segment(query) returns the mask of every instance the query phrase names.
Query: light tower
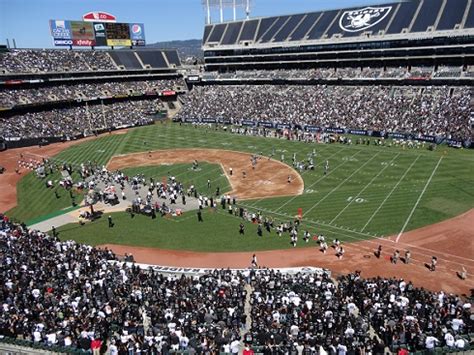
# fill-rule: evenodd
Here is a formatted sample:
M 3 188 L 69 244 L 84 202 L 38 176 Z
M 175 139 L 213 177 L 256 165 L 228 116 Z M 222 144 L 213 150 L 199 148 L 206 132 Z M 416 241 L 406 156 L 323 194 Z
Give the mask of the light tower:
M 206 23 L 211 25 L 211 11 L 218 9 L 220 14 L 220 22 L 222 23 L 224 20 L 224 10 L 230 7 L 233 11 L 233 20 L 235 21 L 237 18 L 237 9 L 241 8 L 245 11 L 247 20 L 248 18 L 249 20 L 250 12 L 253 0 L 202 0 L 202 5 L 206 12 Z

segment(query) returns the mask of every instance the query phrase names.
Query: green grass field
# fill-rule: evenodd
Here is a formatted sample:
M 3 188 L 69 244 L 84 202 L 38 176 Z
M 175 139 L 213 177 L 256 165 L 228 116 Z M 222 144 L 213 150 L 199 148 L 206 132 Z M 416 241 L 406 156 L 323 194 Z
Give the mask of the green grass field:
M 69 191 L 62 188 L 49 189 L 44 185 L 47 180 L 57 181 L 61 178 L 59 172 L 55 172 L 46 179 L 38 179 L 34 173 L 30 173 L 21 179 L 17 186 L 17 193 L 18 205 L 6 213 L 11 218 L 18 221 L 23 221 L 28 224 L 32 224 L 39 219 L 44 219 L 56 215 L 62 210 L 71 208 L 73 203 L 80 204 L 83 198 L 82 194 L 76 192 L 72 192 L 72 198 Z M 78 174 L 73 174 L 74 179 L 79 178 Z
M 73 239 L 79 242 L 94 245 L 106 243 L 147 247 L 157 247 L 165 249 L 182 249 L 206 252 L 221 251 L 252 251 L 274 249 L 284 249 L 290 247 L 289 240 L 284 235 L 280 238 L 274 233 L 264 232 L 262 237 L 257 237 L 256 226 L 249 222 L 244 222 L 246 232 L 243 236 L 239 234 L 240 219 L 219 208 L 214 211 L 207 208 L 203 213 L 203 223 L 197 221 L 196 211 L 191 211 L 178 218 L 170 218 L 157 216 L 156 220 L 142 215 L 137 215 L 132 219 L 130 214 L 124 212 L 111 214 L 114 224 L 114 228 L 109 228 L 107 218 L 102 218 L 92 223 L 81 226 L 77 224 L 66 225 L 57 229 L 61 239 Z M 310 244 L 314 246 L 314 242 Z M 303 247 L 302 243 L 299 247 Z
M 286 162 L 290 164 L 293 153 L 302 161 L 315 148 L 317 153 L 316 170 L 304 172 L 305 193 L 299 197 L 274 198 L 246 201 L 241 201 L 242 205 L 251 210 L 259 210 L 280 220 L 287 220 L 296 216 L 298 208 L 303 208 L 303 227 L 308 228 L 313 232 L 334 236 L 349 242 L 383 235 L 398 234 L 404 226 L 406 231 L 456 216 L 474 207 L 474 155 L 472 150 L 456 150 L 441 146 L 434 152 L 423 149 L 404 150 L 398 147 L 386 147 L 336 144 L 320 145 L 267 138 L 242 136 L 216 130 L 173 124 L 160 124 L 152 126 L 133 129 L 126 134 L 108 136 L 71 147 L 55 157 L 59 161 L 77 164 L 86 161 L 94 161 L 104 165 L 113 155 L 152 150 L 182 148 L 212 148 L 268 154 L 275 148 L 277 159 L 284 153 Z M 147 227 L 141 228 L 136 224 L 134 228 L 140 236 L 129 241 L 134 244 L 144 243 L 167 248 L 198 250 L 246 250 L 249 241 L 238 243 L 238 219 L 220 214 L 211 216 L 219 227 L 219 235 L 225 243 L 217 243 L 207 223 L 200 227 L 203 231 L 198 231 L 196 218 L 191 218 L 179 223 L 170 222 L 169 228 L 151 229 Z M 17 219 L 31 218 L 50 213 L 69 204 L 66 199 L 59 201 L 38 195 L 42 187 L 22 181 L 37 179 L 29 176 L 22 180 L 19 187 L 19 206 L 12 211 Z M 175 175 L 181 174 L 182 180 L 203 187 L 208 177 L 220 186 L 223 192 L 226 182 L 219 167 L 210 165 L 203 168 L 202 174 L 191 175 L 187 165 L 133 168 L 129 173 L 140 172 L 148 176 L 164 176 L 170 171 Z M 111 241 L 98 222 L 80 230 L 66 227 L 61 237 L 75 239 L 95 244 Z M 275 241 L 273 237 L 265 243 L 252 245 L 251 250 L 287 248 L 287 242 Z M 191 232 L 200 241 L 195 244 L 187 242 L 171 243 L 169 234 L 184 236 Z M 323 175 L 321 165 L 329 159 L 330 169 L 328 175 Z M 249 225 L 249 232 L 255 226 Z

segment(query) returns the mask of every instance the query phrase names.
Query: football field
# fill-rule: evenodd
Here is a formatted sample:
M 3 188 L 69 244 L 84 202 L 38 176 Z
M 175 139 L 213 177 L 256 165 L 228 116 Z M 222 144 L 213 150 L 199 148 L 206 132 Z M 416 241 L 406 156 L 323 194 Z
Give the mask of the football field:
M 159 124 L 130 130 L 126 134 L 110 135 L 70 147 L 56 156 L 54 160 L 78 165 L 89 160 L 105 165 L 112 156 L 147 151 L 183 148 L 210 148 L 262 154 L 267 157 L 274 152 L 274 159 L 281 160 L 290 165 L 294 153 L 298 161 L 303 161 L 316 150 L 315 170 L 306 170 L 301 173 L 304 183 L 304 193 L 298 196 L 270 198 L 240 201 L 240 205 L 251 211 L 258 211 L 279 221 L 287 221 L 294 218 L 301 207 L 303 216 L 302 226 L 312 232 L 338 238 L 347 242 L 383 236 L 394 235 L 456 216 L 474 207 L 474 155 L 471 151 L 451 149 L 440 145 L 436 151 L 429 151 L 425 148 L 415 149 L 372 145 L 315 144 L 279 139 L 237 135 L 215 129 L 174 124 Z M 215 192 L 206 190 L 207 178 L 223 192 L 231 189 L 219 165 L 203 163 L 201 172 L 191 172 L 189 165 L 183 164 L 131 168 L 125 172 L 129 174 L 141 173 L 148 177 L 160 178 L 171 174 L 188 186 L 193 183 L 204 194 Z M 49 214 L 69 205 L 70 196 L 60 199 L 62 205 L 30 175 L 24 178 L 31 180 L 29 184 L 18 185 L 19 206 L 12 211 L 17 219 L 33 218 Z M 195 219 L 190 218 L 181 223 L 165 226 L 154 234 L 171 232 L 185 235 L 195 231 L 200 238 L 206 238 L 207 230 L 194 231 Z M 239 219 L 218 215 L 213 217 L 224 241 L 235 237 Z M 270 242 L 259 245 L 257 249 L 276 249 L 288 247 L 287 243 Z M 224 243 L 215 250 L 240 250 L 239 242 Z M 201 250 L 199 243 L 187 243 L 186 248 L 193 250 Z M 89 243 L 100 244 L 101 233 L 95 233 L 97 240 L 86 239 Z M 79 238 L 81 230 L 74 229 L 70 237 Z M 327 160 L 329 164 L 328 174 L 324 175 L 323 166 Z M 155 246 L 163 246 L 157 237 Z M 147 241 L 146 246 L 153 246 L 153 241 Z M 178 245 L 166 246 L 177 249 Z M 31 189 L 26 195 L 25 189 Z

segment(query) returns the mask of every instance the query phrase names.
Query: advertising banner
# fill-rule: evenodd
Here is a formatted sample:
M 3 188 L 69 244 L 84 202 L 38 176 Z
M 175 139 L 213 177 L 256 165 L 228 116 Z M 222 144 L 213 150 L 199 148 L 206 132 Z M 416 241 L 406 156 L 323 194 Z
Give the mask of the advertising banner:
M 52 36 L 54 40 L 72 40 L 72 33 L 71 28 L 70 21 L 58 20 L 50 20 L 50 26 L 51 36 Z
M 447 142 L 448 146 L 453 147 L 457 147 L 461 148 L 462 146 L 462 142 L 454 139 L 446 139 L 446 144 Z
M 217 121 L 216 119 L 210 118 L 203 118 L 202 117 L 201 122 L 206 123 L 216 123 Z
M 316 126 L 305 126 L 305 130 L 309 132 L 320 132 L 321 130 L 321 128 Z
M 415 138 L 415 139 L 419 141 L 431 142 L 435 142 L 436 138 L 435 136 L 425 135 L 421 135 Z
M 349 130 L 349 133 L 355 135 L 368 135 L 368 132 L 365 130 L 351 130 L 353 129 Z
M 182 274 L 199 276 L 208 274 L 213 272 L 217 269 L 208 268 L 186 267 L 165 266 L 146 264 L 115 261 L 109 261 L 110 264 L 117 265 L 121 267 L 127 266 L 128 267 L 138 267 L 143 270 L 151 270 L 162 273 L 169 274 Z M 326 274 L 330 276 L 331 274 L 329 270 L 315 267 L 290 267 L 286 268 L 278 268 L 272 269 L 284 274 L 293 275 L 297 274 L 316 275 Z M 233 274 L 245 272 L 253 272 L 256 274 L 263 273 L 267 273 L 269 269 L 229 269 Z
M 132 23 L 129 25 L 130 29 L 130 38 L 133 46 L 144 46 L 146 42 L 145 41 L 145 33 L 144 24 L 140 23 Z
M 94 22 L 98 21 L 105 22 L 116 22 L 116 17 L 113 15 L 109 13 L 102 11 L 98 11 L 96 12 L 89 12 L 83 15 L 83 20 L 89 22 Z
M 256 122 L 249 120 L 242 120 L 241 123 L 244 126 L 256 126 Z
M 391 138 L 401 139 L 405 139 L 406 137 L 406 135 L 401 133 L 393 132 L 394 133 L 390 133 L 387 135 Z
M 131 40 L 129 39 L 107 39 L 107 46 L 131 46 Z
M 258 124 L 259 127 L 272 128 L 273 128 L 273 123 L 268 121 L 259 121 Z
M 325 132 L 330 133 L 342 134 L 345 133 L 345 130 L 341 128 L 325 128 Z
M 107 46 L 106 35 L 105 28 L 105 24 L 103 23 L 95 23 L 97 22 L 93 23 L 94 32 L 96 44 L 98 46 Z
M 84 46 L 91 47 L 96 45 L 96 41 L 95 40 L 83 39 L 74 39 L 73 42 L 73 46 Z
M 73 44 L 73 40 L 57 39 L 53 39 L 53 42 L 55 46 L 72 46 Z

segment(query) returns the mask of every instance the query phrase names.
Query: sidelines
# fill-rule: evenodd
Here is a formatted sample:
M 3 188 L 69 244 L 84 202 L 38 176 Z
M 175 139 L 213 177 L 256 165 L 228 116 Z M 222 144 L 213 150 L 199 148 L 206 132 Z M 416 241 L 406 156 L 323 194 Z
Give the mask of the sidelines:
M 354 230 L 350 230 L 350 229 L 339 226 L 331 225 L 323 222 L 310 220 L 311 219 L 306 219 L 306 223 L 312 225 L 320 226 L 324 226 L 347 232 L 359 234 L 367 237 L 372 238 L 376 237 L 377 236 L 367 233 L 365 233 Z M 288 214 L 282 213 L 253 206 L 249 206 L 244 204 L 238 204 L 243 207 L 265 212 L 271 214 L 288 218 L 293 218 L 295 217 Z
M 420 157 L 422 155 L 418 155 L 417 157 L 411 164 L 396 184 L 382 202 L 366 223 L 361 230 L 362 233 L 369 224 L 385 203 L 405 177 L 410 170 Z
M 326 175 L 324 175 L 321 177 L 308 187 L 309 188 L 313 187 L 316 184 L 320 181 L 327 176 L 328 176 L 336 170 L 341 166 L 348 162 L 348 160 L 346 161 L 344 161 L 340 164 L 339 164 Z M 292 198 L 288 200 L 284 203 L 278 208 L 274 211 L 278 211 L 298 197 L 299 196 L 293 196 Z M 355 157 L 357 154 L 361 152 L 361 150 L 358 150 L 356 153 L 351 156 L 351 158 Z
M 406 221 L 401 230 L 397 236 L 397 237 L 395 241 L 397 244 L 401 236 L 405 230 L 409 222 L 419 203 L 427 188 L 431 181 L 441 162 L 443 158 L 443 156 L 441 156 L 431 175 L 427 181 L 424 188 L 418 198 L 413 208 Z
M 305 216 L 323 201 L 341 186 L 353 176 L 361 169 L 365 166 L 381 153 L 382 152 L 378 152 L 374 155 L 367 161 L 357 169 L 350 175 L 338 185 L 322 198 L 303 214 L 303 218 Z
M 369 244 L 374 245 L 374 247 L 378 246 L 380 242 L 375 241 L 380 239 L 379 238 L 375 239 L 373 235 L 362 233 L 355 230 L 350 230 L 342 227 L 330 225 L 325 223 L 317 222 L 310 220 L 306 219 L 306 224 L 317 227 L 319 230 L 334 233 L 334 231 L 327 228 L 332 228 L 340 230 L 346 232 L 346 233 L 340 232 L 336 232 L 340 235 L 348 238 L 353 240 L 357 242 L 365 242 Z M 454 261 L 449 257 L 453 257 L 465 260 L 471 263 L 474 259 L 468 259 L 444 252 L 442 253 L 446 258 L 445 260 L 444 257 L 440 257 L 439 260 L 443 260 L 448 263 L 460 265 L 464 266 L 467 263 L 463 262 Z M 416 253 L 422 255 L 430 256 L 431 254 L 424 252 L 432 250 L 424 247 L 411 245 L 405 243 L 401 243 L 402 245 L 411 247 L 416 249 L 420 249 L 422 251 Z M 260 209 L 261 211 L 290 218 L 293 218 L 288 215 L 280 213 L 276 213 L 265 209 Z M 370 238 L 363 238 L 355 236 L 349 234 L 345 234 L 348 232 L 363 235 L 365 235 Z M 358 247 L 372 252 L 376 249 L 371 249 L 368 247 L 360 246 L 356 246 Z M 389 248 L 395 250 L 397 247 L 388 245 Z M 391 240 L 381 239 L 384 241 L 391 242 Z M 351 246 L 350 242 L 345 246 Z M 240 204 L 240 206 L 247 207 L 247 206 Z M 252 208 L 250 205 L 248 208 Z
M 392 163 L 400 154 L 399 152 L 390 162 L 390 163 L 386 165 L 385 165 L 383 169 L 379 171 L 379 173 L 371 179 L 371 180 L 356 196 L 328 223 L 332 224 L 350 205 L 351 205 L 353 201 L 355 201 L 373 182 L 374 181 L 382 174 L 384 170 L 390 166 L 389 164 Z

